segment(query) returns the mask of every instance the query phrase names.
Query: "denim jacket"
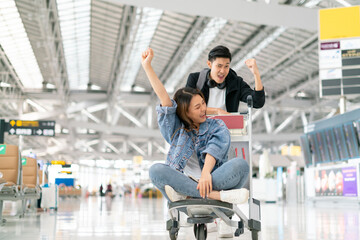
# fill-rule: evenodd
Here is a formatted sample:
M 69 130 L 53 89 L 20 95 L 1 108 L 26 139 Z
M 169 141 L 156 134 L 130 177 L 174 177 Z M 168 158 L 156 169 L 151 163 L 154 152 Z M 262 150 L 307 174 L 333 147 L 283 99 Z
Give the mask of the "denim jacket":
M 176 113 L 177 103 L 173 100 L 171 100 L 173 105 L 172 107 L 167 107 L 157 106 L 156 108 L 158 115 L 158 122 L 161 133 L 170 146 L 166 161 L 167 165 L 182 172 L 187 163 L 188 160 L 192 155 L 195 150 L 199 161 L 199 165 L 202 170 L 204 165 L 205 159 L 207 153 L 214 157 L 216 161 L 213 171 L 227 161 L 227 156 L 230 145 L 230 132 L 222 120 L 216 119 L 208 119 L 204 122 L 200 124 L 199 131 L 192 130 L 190 131 L 185 129 L 183 124 L 178 117 Z

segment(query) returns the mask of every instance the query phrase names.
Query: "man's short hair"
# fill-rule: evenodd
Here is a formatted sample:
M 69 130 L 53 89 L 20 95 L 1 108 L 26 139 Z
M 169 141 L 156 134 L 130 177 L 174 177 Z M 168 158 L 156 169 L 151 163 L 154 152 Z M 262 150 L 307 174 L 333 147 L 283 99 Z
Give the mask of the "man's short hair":
M 217 58 L 219 57 L 222 58 L 229 58 L 231 63 L 231 54 L 228 48 L 224 46 L 220 45 L 218 46 L 217 46 L 210 51 L 208 55 L 208 59 L 211 63 L 212 62 Z

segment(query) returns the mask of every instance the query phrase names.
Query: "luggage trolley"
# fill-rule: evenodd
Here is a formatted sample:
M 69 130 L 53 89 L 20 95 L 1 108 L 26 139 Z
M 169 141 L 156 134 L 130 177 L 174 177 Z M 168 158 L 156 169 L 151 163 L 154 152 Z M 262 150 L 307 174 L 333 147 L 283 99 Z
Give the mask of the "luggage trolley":
M 211 223 L 216 218 L 220 218 L 228 225 L 236 228 L 234 235 L 239 236 L 244 233 L 244 227 L 250 230 L 253 240 L 258 240 L 258 232 L 261 231 L 260 202 L 253 198 L 252 183 L 252 159 L 251 155 L 252 139 L 252 99 L 249 95 L 247 99 L 248 112 L 245 114 L 214 116 L 214 118 L 222 119 L 231 131 L 231 146 L 229 152 L 229 158 L 233 153 L 235 157 L 240 154 L 249 164 L 249 175 L 248 182 L 245 187 L 249 189 L 249 212 L 248 219 L 245 215 L 237 206 L 237 205 L 216 200 L 204 199 L 188 199 L 169 203 L 169 214 L 171 218 L 167 221 L 166 225 L 171 240 L 176 240 L 180 226 L 180 211 L 183 211 L 188 217 L 187 222 L 194 225 L 194 234 L 197 240 L 205 240 L 207 237 L 206 223 Z M 238 221 L 230 219 L 235 214 L 239 217 Z

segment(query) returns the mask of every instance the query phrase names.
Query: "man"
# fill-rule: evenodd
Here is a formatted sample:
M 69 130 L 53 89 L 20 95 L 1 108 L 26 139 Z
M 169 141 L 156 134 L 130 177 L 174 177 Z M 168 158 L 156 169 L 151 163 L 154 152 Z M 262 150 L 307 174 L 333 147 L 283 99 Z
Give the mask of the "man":
M 217 46 L 209 52 L 207 64 L 210 69 L 205 69 L 200 72 L 191 73 L 188 78 L 186 87 L 199 88 L 204 95 L 207 106 L 207 115 L 212 115 L 227 114 L 230 112 L 238 112 L 240 100 L 241 101 L 246 103 L 248 95 L 252 95 L 253 103 L 254 108 L 262 108 L 265 102 L 265 95 L 264 88 L 262 84 L 259 71 L 255 59 L 249 59 L 245 61 L 246 65 L 253 74 L 255 79 L 255 90 L 251 89 L 249 85 L 239 76 L 237 76 L 236 72 L 230 68 L 231 58 L 231 54 L 228 48 L 224 46 Z M 213 232 L 218 230 L 218 236 L 222 238 L 227 237 L 233 237 L 233 233 L 232 228 L 222 221 L 216 220 L 213 223 L 207 224 L 207 232 Z
M 265 102 L 265 97 L 264 88 L 261 81 L 260 74 L 255 59 L 248 59 L 245 63 L 254 76 L 255 80 L 255 90 L 251 89 L 249 85 L 239 76 L 237 76 L 236 72 L 230 68 L 231 54 L 228 48 L 224 46 L 218 46 L 209 51 L 207 64 L 210 69 L 205 69 L 201 72 L 191 73 L 188 78 L 186 87 L 199 88 L 202 92 L 204 94 L 207 105 L 207 114 L 213 115 L 220 114 L 226 114 L 230 112 L 238 112 L 239 105 L 239 101 L 246 102 L 248 95 L 252 95 L 254 108 L 261 108 Z

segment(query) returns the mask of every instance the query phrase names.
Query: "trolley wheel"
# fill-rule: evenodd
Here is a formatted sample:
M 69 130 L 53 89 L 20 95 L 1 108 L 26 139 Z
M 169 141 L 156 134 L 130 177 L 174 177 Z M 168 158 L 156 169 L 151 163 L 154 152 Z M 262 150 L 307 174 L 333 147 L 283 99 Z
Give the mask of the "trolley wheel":
M 171 228 L 169 231 L 169 235 L 171 240 L 176 240 L 178 236 L 178 233 L 179 229 L 177 228 Z
M 258 232 L 260 231 L 255 230 L 251 230 L 251 232 L 252 240 L 258 240 Z
M 207 236 L 207 229 L 205 224 L 194 224 L 194 233 L 197 240 L 206 240 Z

